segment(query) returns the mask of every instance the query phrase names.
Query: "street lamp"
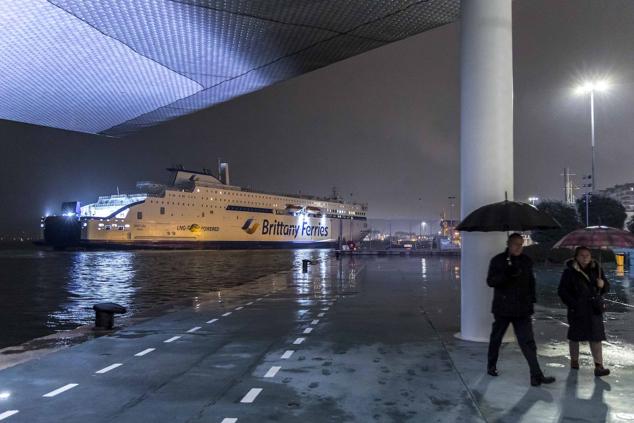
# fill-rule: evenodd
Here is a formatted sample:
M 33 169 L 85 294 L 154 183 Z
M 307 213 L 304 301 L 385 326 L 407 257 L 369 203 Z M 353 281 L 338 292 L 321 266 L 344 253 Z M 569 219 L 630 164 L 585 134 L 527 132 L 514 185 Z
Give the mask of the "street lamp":
M 581 95 L 590 94 L 590 106 L 591 128 L 592 163 L 591 175 L 592 179 L 591 186 L 591 191 L 597 190 L 596 189 L 595 160 L 595 130 L 594 107 L 594 96 L 595 92 L 606 92 L 609 88 L 609 82 L 605 80 L 597 80 L 593 81 L 588 81 L 578 86 L 575 90 L 577 95 Z
M 540 201 L 538 197 L 532 196 L 533 197 L 529 197 L 528 200 L 531 205 L 535 206 L 536 202 Z

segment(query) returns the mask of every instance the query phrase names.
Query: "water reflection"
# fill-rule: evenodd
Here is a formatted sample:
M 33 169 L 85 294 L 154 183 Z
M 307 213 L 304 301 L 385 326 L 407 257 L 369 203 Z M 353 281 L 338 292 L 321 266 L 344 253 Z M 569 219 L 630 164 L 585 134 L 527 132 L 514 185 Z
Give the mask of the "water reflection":
M 134 261 L 135 256 L 133 252 L 79 252 L 73 256 L 68 272 L 67 284 L 68 300 L 60 305 L 59 309 L 49 315 L 48 326 L 54 328 L 58 326 L 59 322 L 70 321 L 84 321 L 89 320 L 93 313 L 89 305 L 101 302 L 114 302 L 129 308 L 136 290 L 132 283 L 135 274 Z
M 359 266 L 354 257 L 342 257 L 336 260 L 330 260 L 332 253 L 326 250 L 320 250 L 311 254 L 309 252 L 300 250 L 295 253 L 296 254 L 294 271 L 292 276 L 295 290 L 298 295 L 297 303 L 301 306 L 307 306 L 326 297 L 331 297 L 347 290 L 355 289 L 359 270 Z M 304 274 L 301 264 L 302 260 L 311 259 L 312 256 L 312 264 L 308 267 L 308 271 Z
M 22 249 L 0 249 L 0 297 L 4 300 L 0 312 L 0 320 L 5 322 L 0 328 L 0 348 L 21 343 L 33 338 L 91 323 L 94 316 L 91 308 L 96 302 L 113 301 L 129 307 L 126 316 L 144 314 L 153 309 L 177 304 L 195 306 L 209 299 L 224 301 L 219 290 L 248 283 L 258 284 L 261 278 L 284 271 L 301 272 L 301 260 L 305 258 L 322 263 L 329 251 L 316 250 L 149 251 L 95 252 L 78 251 L 62 252 L 39 250 L 30 246 Z M 327 284 L 327 272 L 321 264 L 310 269 L 320 273 L 320 280 Z M 287 282 L 285 277 L 270 279 L 275 287 L 284 288 Z

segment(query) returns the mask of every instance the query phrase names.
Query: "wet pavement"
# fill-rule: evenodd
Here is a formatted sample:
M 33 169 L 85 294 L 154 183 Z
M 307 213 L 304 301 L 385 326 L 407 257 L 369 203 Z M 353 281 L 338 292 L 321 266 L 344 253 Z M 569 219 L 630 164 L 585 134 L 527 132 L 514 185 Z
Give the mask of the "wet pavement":
M 634 393 L 634 365 L 631 306 L 623 305 L 607 314 L 610 338 L 604 347 L 605 363 L 614 373 L 605 379 L 594 379 L 589 352 L 582 349 L 582 369 L 569 371 L 564 310 L 551 298 L 536 309 L 535 326 L 543 370 L 557 377 L 556 384 L 530 388 L 527 365 L 515 343 L 504 344 L 499 365 L 501 375 L 494 379 L 484 373 L 487 345 L 458 340 L 460 283 L 458 258 L 433 259 L 392 257 L 363 259 L 322 259 L 304 275 L 299 268 L 260 278 L 257 282 L 219 290 L 213 299 L 130 326 L 117 332 L 0 371 L 0 419 L 12 422 L 269 422 L 389 422 L 504 421 L 611 422 L 634 421 L 634 407 L 629 404 Z

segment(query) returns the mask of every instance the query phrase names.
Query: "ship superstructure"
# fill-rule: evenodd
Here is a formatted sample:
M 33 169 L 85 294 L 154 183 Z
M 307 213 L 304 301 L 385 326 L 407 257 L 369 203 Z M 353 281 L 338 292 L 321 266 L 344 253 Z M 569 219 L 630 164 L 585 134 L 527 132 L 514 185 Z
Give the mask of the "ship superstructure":
M 199 248 L 336 247 L 339 243 L 358 242 L 367 234 L 367 206 L 363 204 L 347 203 L 337 198 L 321 198 L 303 195 L 291 195 L 267 193 L 231 185 L 227 165 L 222 163 L 217 177 L 207 170 L 200 172 L 177 167 L 168 169 L 173 175 L 172 184 L 165 185 L 142 181 L 137 186 L 142 194 L 100 196 L 97 202 L 79 207 L 73 203 L 65 203 L 62 215 L 43 219 L 44 237 L 48 244 L 63 245 L 63 238 L 71 232 L 80 245 L 103 247 L 158 248 Z M 68 224 L 77 229 L 70 230 Z

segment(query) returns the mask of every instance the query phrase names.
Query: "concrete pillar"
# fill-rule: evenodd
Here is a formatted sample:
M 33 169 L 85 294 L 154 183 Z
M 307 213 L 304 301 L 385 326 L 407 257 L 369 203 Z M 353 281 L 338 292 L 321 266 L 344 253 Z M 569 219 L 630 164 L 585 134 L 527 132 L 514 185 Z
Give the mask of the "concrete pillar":
M 512 0 L 468 0 L 462 2 L 461 35 L 461 218 L 483 205 L 504 200 L 505 190 L 509 199 L 513 199 L 513 87 L 512 64 Z M 460 338 L 473 341 L 487 341 L 490 333 L 492 289 L 486 285 L 486 275 L 490 258 L 505 249 L 506 233 L 462 233 L 461 281 L 461 327 Z

